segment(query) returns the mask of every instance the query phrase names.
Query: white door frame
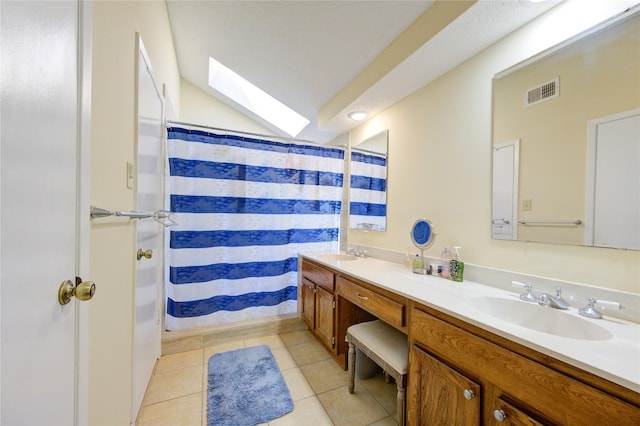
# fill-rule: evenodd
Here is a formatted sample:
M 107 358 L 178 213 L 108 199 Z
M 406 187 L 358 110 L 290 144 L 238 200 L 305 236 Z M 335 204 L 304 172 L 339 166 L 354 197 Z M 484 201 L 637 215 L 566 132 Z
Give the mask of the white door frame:
M 136 246 L 140 249 L 153 249 L 153 259 L 139 259 L 135 266 L 134 303 L 132 383 L 132 399 L 131 424 L 135 424 L 155 364 L 161 353 L 161 299 L 163 283 L 163 258 L 164 232 L 163 227 L 154 221 L 136 222 L 136 245 L 141 239 L 152 245 Z M 136 211 L 148 211 L 148 206 L 140 207 L 140 195 L 148 191 L 148 183 L 149 171 L 140 168 L 146 165 L 140 163 L 141 145 L 143 155 L 148 155 L 149 135 L 144 133 L 146 129 L 141 131 L 141 123 L 157 119 L 159 143 L 158 161 L 164 161 L 164 137 L 162 136 L 164 128 L 164 100 L 161 89 L 155 78 L 152 66 L 140 34 L 135 37 L 138 53 L 136 63 L 136 141 L 135 145 L 136 157 L 136 177 L 135 181 L 136 203 Z M 147 306 L 150 301 L 147 289 L 148 281 L 147 274 L 139 274 L 140 270 L 148 267 L 148 261 L 156 269 L 158 281 L 155 293 L 155 310 L 152 322 L 138 317 L 138 307 Z M 160 108 L 158 117 L 146 116 L 149 103 L 148 94 L 142 89 L 146 86 L 140 76 L 148 76 L 153 87 L 152 97 L 156 96 Z M 157 194 L 160 201 L 153 209 L 159 209 L 164 207 L 164 193 L 163 189 L 164 171 L 159 169 L 156 182 L 160 187 Z M 157 238 L 148 239 L 154 227 L 158 230 Z
M 78 55 L 78 87 L 79 91 L 78 108 L 78 146 L 77 219 L 77 255 L 76 266 L 78 275 L 90 281 L 90 241 L 89 237 L 90 227 L 90 177 L 91 117 L 92 57 L 92 37 L 93 5 L 91 1 L 79 0 Z M 89 315 L 91 303 L 78 303 L 76 322 L 76 373 L 75 396 L 76 406 L 75 425 L 84 425 L 89 423 L 89 381 Z

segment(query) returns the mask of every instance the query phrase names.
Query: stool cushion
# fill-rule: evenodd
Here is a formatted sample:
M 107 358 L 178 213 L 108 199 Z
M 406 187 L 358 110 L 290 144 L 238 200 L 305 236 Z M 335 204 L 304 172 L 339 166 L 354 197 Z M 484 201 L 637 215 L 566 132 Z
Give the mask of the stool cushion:
M 358 342 L 354 342 L 358 348 L 366 354 L 373 353 L 379 358 L 387 362 L 390 366 L 403 375 L 407 374 L 408 360 L 408 349 L 407 336 L 380 320 L 361 323 L 350 326 L 347 330 L 347 339 L 351 336 Z

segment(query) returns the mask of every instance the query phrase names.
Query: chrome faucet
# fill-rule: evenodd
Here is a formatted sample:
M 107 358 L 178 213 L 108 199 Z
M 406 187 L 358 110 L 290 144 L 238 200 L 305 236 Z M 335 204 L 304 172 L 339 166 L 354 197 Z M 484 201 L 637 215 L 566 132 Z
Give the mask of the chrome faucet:
M 357 257 L 366 258 L 368 251 L 366 250 L 360 250 L 359 246 L 357 246 L 355 250 L 353 247 L 349 247 L 347 250 L 347 254 L 352 255 Z
M 527 284 L 516 281 L 512 281 L 512 286 L 522 288 L 526 291 L 519 295 L 521 300 L 534 303 L 537 303 L 542 306 L 551 307 L 555 309 L 567 310 L 571 305 L 564 299 L 563 299 L 561 294 L 562 290 L 561 287 L 556 287 L 556 296 L 547 293 L 543 293 L 536 297 L 533 291 L 533 287 L 531 284 Z
M 562 291 L 560 287 L 556 287 L 556 295 L 554 296 L 547 293 L 542 293 L 538 298 L 538 304 L 542 306 L 551 307 L 556 309 L 560 309 L 564 310 L 569 309 L 570 305 L 567 301 L 563 299 L 561 295 L 561 291 Z

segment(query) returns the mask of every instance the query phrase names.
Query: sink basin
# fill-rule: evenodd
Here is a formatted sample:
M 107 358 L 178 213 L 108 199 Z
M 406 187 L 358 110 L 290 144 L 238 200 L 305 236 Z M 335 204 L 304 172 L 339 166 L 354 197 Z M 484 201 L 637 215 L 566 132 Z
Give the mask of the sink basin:
M 335 261 L 351 261 L 356 260 L 359 258 L 353 255 L 352 255 L 337 253 L 326 253 L 328 254 L 323 254 L 319 255 L 319 257 L 326 260 Z
M 591 322 L 568 314 L 562 311 L 514 299 L 505 299 L 494 297 L 478 297 L 470 300 L 469 304 L 475 309 L 483 313 L 522 327 L 545 333 L 568 338 L 597 341 L 612 339 L 612 334 L 604 328 Z

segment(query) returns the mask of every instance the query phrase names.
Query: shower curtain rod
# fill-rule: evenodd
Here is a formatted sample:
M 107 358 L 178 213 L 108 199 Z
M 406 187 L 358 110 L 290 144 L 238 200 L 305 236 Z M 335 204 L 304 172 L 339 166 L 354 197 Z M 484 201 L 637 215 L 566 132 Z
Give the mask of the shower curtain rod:
M 185 126 L 194 127 L 211 130 L 241 134 L 245 135 L 254 136 L 272 139 L 279 139 L 294 142 L 299 142 L 311 144 L 320 146 L 325 147 L 329 147 L 346 148 L 346 145 L 338 145 L 324 144 L 314 141 L 294 138 L 281 136 L 278 136 L 249 132 L 208 126 L 190 123 L 168 120 L 167 119 L 166 123 Z

